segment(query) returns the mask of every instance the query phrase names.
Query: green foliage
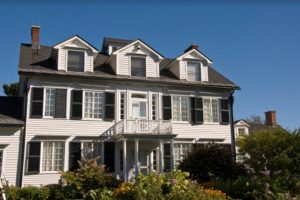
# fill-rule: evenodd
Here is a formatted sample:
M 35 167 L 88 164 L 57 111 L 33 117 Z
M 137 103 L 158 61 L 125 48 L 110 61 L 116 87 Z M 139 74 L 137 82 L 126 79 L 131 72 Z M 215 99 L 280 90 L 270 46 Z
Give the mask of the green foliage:
M 90 191 L 89 198 L 85 199 L 94 200 L 102 199 L 109 200 L 113 200 L 111 199 L 120 200 L 223 200 L 228 199 L 225 194 L 218 190 L 206 189 L 201 188 L 200 185 L 188 179 L 189 173 L 185 172 L 177 171 L 173 171 L 168 173 L 156 174 L 152 173 L 152 174 L 146 176 L 139 174 L 137 178 L 134 183 L 124 183 L 120 184 L 118 188 L 114 190 L 98 190 Z
M 19 83 L 17 82 L 15 83 L 7 84 L 3 84 L 2 88 L 3 86 L 3 89 L 4 93 L 8 96 L 19 96 Z
M 232 159 L 230 151 L 219 145 L 215 144 L 209 144 L 197 149 L 196 149 L 187 156 L 179 166 L 180 169 L 184 171 L 189 171 L 193 180 L 196 180 L 201 183 L 202 182 L 213 181 L 218 180 L 235 179 L 238 175 L 243 174 L 243 168 Z
M 74 194 L 75 197 L 79 198 L 83 196 L 91 190 L 100 189 L 104 189 L 105 187 L 112 188 L 117 187 L 118 183 L 116 179 L 112 176 L 114 175 L 108 173 L 105 169 L 104 165 L 98 165 L 96 159 L 93 159 L 89 160 L 83 160 L 83 161 L 79 163 L 80 167 L 80 168 L 72 172 L 73 171 L 68 171 L 64 173 L 63 173 L 61 177 L 63 182 L 66 185 L 64 189 L 70 191 L 68 192 Z
M 246 156 L 245 163 L 248 170 L 248 173 L 252 180 L 257 183 L 258 187 L 263 194 L 266 190 L 271 194 L 283 193 L 300 194 L 300 138 L 299 131 L 292 133 L 281 128 L 275 128 L 273 129 L 265 130 L 254 133 L 246 137 L 240 141 L 240 152 Z
M 21 189 L 15 187 L 11 187 L 7 188 L 7 199 L 10 200 L 45 200 L 49 199 L 50 195 L 50 190 L 46 187 L 41 187 L 41 188 L 30 186 L 26 186 L 28 187 L 24 187 Z

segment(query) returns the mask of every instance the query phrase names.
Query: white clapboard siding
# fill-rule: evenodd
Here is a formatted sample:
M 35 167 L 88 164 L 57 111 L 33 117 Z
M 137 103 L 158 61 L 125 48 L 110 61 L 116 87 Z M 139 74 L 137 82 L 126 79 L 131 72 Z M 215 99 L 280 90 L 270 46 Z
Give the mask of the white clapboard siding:
M 67 69 L 68 50 L 67 48 L 66 48 L 60 48 L 58 51 L 58 57 L 59 55 L 58 62 L 58 70 L 62 70 L 66 71 Z M 93 65 L 94 61 L 93 54 L 90 50 L 85 50 L 84 57 L 85 72 L 93 72 Z
M 93 58 L 94 60 L 93 56 L 93 53 L 90 51 L 86 51 L 85 54 L 85 72 L 93 72 Z
M 208 67 L 203 65 L 201 65 L 201 81 L 209 81 L 208 78 Z
M 225 139 L 223 143 L 231 143 L 231 138 L 230 125 L 209 124 L 191 125 L 193 124 L 187 123 L 172 123 L 172 129 L 174 134 L 178 134 L 177 138 L 186 138 L 203 139 L 207 138 L 208 139 Z
M 58 70 L 65 70 L 63 71 L 67 70 L 67 50 L 62 48 L 58 50 Z
M 129 69 L 130 65 L 129 56 L 122 52 L 117 55 L 117 70 L 116 70 L 118 75 L 130 75 L 129 73 Z
M 9 183 L 11 185 L 16 185 L 18 170 L 20 166 L 18 161 L 19 159 L 20 153 L 19 155 L 20 147 L 20 138 L 21 128 L 12 128 L 14 127 L 9 128 L 1 127 L 0 130 L 0 146 L 5 146 L 3 156 L 3 161 L 2 172 L 6 179 Z
M 158 65 L 157 64 L 153 58 L 149 56 L 147 56 L 146 59 L 146 76 L 149 77 L 158 77 L 157 70 Z
M 182 60 L 181 60 L 179 65 L 180 75 L 180 79 L 187 79 L 187 62 Z
M 156 61 L 156 56 L 152 53 L 151 53 L 147 50 L 143 48 L 136 50 L 134 46 L 132 45 L 117 54 L 117 74 L 122 75 L 130 75 L 131 66 L 130 57 L 131 57 L 130 54 L 133 53 L 137 54 L 146 55 L 146 77 L 159 77 L 159 61 Z

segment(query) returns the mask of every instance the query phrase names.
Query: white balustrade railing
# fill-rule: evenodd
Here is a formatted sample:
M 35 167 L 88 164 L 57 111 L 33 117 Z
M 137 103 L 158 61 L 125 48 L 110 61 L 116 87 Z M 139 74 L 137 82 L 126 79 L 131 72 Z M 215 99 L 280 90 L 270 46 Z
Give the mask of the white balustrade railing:
M 166 120 L 157 120 L 137 119 L 125 119 L 124 122 L 124 133 L 128 133 L 129 134 L 133 133 L 142 134 L 170 134 L 172 133 L 172 129 L 171 122 Z
M 170 121 L 166 120 L 157 120 L 137 119 L 125 119 L 115 124 L 103 133 L 102 134 L 101 136 L 110 137 L 111 137 L 115 135 L 126 133 L 124 134 L 172 134 L 172 126 Z

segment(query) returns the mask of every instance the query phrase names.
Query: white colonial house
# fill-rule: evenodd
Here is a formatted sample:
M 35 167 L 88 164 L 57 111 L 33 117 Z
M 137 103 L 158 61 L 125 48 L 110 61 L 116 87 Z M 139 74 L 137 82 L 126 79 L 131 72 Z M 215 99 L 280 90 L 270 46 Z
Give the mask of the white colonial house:
M 239 87 L 212 68 L 212 60 L 198 50 L 197 45 L 192 45 L 176 58 L 167 58 L 141 40 L 129 40 L 109 38 L 104 38 L 101 51 L 77 35 L 52 46 L 39 45 L 39 27 L 33 26 L 31 31 L 32 39 L 32 44 L 21 44 L 19 69 L 20 83 L 20 95 L 24 98 L 25 106 L 23 147 L 21 175 L 20 185 L 41 185 L 58 183 L 60 176 L 60 171 L 72 170 L 78 167 L 78 159 L 100 157 L 99 162 L 106 165 L 107 169 L 118 177 L 126 181 L 133 179 L 139 173 L 161 172 L 174 169 L 193 146 L 200 145 L 209 142 L 217 142 L 228 146 L 234 151 L 234 134 L 232 116 L 233 92 Z

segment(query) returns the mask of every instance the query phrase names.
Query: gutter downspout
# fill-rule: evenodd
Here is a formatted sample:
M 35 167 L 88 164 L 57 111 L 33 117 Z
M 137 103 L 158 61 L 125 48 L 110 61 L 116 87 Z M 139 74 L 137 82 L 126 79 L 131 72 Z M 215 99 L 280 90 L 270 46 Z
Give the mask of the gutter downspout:
M 235 138 L 234 125 L 233 110 L 234 98 L 233 93 L 234 95 L 234 89 L 230 94 L 229 100 L 230 104 L 230 119 L 231 135 L 231 147 L 232 157 L 235 161 L 236 159 L 236 145 Z
M 21 140 L 21 150 L 20 154 L 21 154 L 20 158 L 21 160 L 19 174 L 19 179 L 17 185 L 17 187 L 22 187 L 23 176 L 24 166 L 25 150 L 26 132 L 26 127 L 27 115 L 28 91 L 30 89 L 26 88 L 28 87 L 28 78 L 27 76 L 24 88 L 25 91 L 23 92 L 25 93 L 24 98 L 24 107 L 23 111 L 24 111 L 23 117 L 24 119 L 24 123 L 23 132 Z

